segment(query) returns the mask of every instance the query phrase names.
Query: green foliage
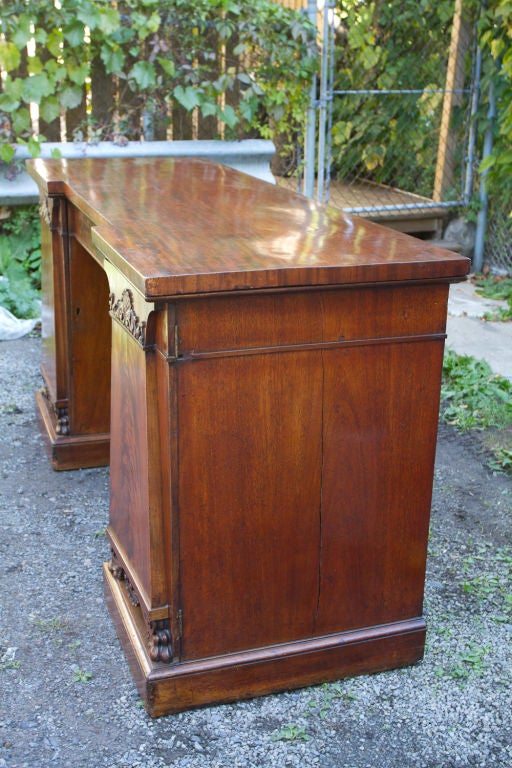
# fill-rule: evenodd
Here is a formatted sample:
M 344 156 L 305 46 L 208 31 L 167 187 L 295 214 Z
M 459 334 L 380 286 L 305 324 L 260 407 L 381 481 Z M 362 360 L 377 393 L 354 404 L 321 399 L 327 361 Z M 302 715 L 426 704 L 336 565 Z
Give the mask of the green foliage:
M 458 655 L 454 657 L 453 662 L 447 669 L 439 669 L 435 671 L 438 676 L 447 676 L 459 682 L 466 682 L 471 675 L 478 676 L 482 675 L 484 671 L 484 661 L 489 649 L 485 647 L 480 646 L 476 643 L 472 642 Z
M 498 194 L 501 199 L 506 198 L 506 204 L 510 207 L 512 216 L 512 187 L 510 180 L 512 172 L 512 0 L 490 0 L 482 12 L 478 26 L 479 43 L 484 53 L 484 76 L 482 80 L 481 92 L 487 96 L 492 82 L 497 104 L 493 152 L 482 164 L 480 170 L 488 172 L 487 182 L 490 193 Z M 486 126 L 485 117 L 481 121 L 483 130 Z M 485 101 L 483 107 L 484 111 L 486 107 Z
M 499 307 L 495 312 L 487 312 L 484 316 L 485 320 L 497 321 L 512 321 L 512 278 L 489 277 L 476 280 L 476 284 L 478 293 L 487 298 L 502 300 L 507 301 L 508 305 L 507 309 Z
M 2 220 L 0 228 L 0 304 L 17 317 L 22 318 L 38 317 L 40 313 L 39 295 L 41 274 L 41 252 L 39 219 L 36 206 L 27 206 L 12 210 L 8 218 Z
M 512 610 L 512 549 L 509 545 L 494 551 L 491 556 L 486 552 L 467 557 L 464 562 L 463 569 L 465 576 L 462 587 L 466 594 L 478 601 L 480 611 L 485 609 L 491 612 L 496 622 L 507 623 L 511 620 Z
M 4 272 L 0 277 L 0 306 L 2 306 L 18 318 L 37 318 L 40 314 L 39 305 L 38 301 L 39 297 L 37 293 L 30 283 L 22 269 L 15 261 L 11 261 L 6 268 L 1 265 L 3 255 L 0 249 L 0 272 Z
M 412 90 L 425 89 L 423 94 L 398 95 L 356 94 L 338 96 L 334 102 L 333 147 L 334 168 L 339 178 L 348 179 L 360 174 L 369 179 L 430 196 L 433 186 L 442 94 L 433 92 L 444 87 L 446 72 L 446 46 L 453 13 L 453 0 L 432 3 L 427 0 L 410 0 L 361 3 L 356 0 L 343 0 L 339 5 L 344 31 L 342 40 L 337 47 L 336 78 L 335 89 L 341 91 Z
M 291 724 L 285 726 L 272 736 L 272 741 L 296 741 L 300 740 L 304 741 L 308 741 L 309 738 L 306 732 L 305 726 L 300 726 L 295 724 Z
M 308 702 L 309 709 L 308 716 L 317 716 L 322 719 L 326 718 L 332 706 L 333 701 L 338 700 L 342 700 L 348 703 L 357 697 L 349 690 L 345 690 L 341 683 L 336 683 L 332 684 L 326 683 L 320 687 L 318 697 Z
M 73 682 L 87 683 L 93 678 L 93 674 L 89 672 L 84 671 L 80 669 L 75 669 L 74 671 Z
M 58 8 L 52 0 L 4 0 L 1 19 L 0 66 L 5 73 L 0 101 L 0 158 L 9 163 L 12 143 L 32 137 L 28 103 L 36 102 L 45 121 L 57 118 L 61 109 L 70 110 L 84 103 L 89 76 L 100 67 L 109 76 L 115 76 L 119 95 L 113 107 L 120 112 L 115 122 L 89 114 L 89 120 L 101 139 L 111 139 L 119 131 L 128 139 L 140 137 L 142 111 L 147 109 L 155 123 L 165 123 L 177 104 L 189 112 L 197 108 L 203 117 L 213 117 L 225 125 L 229 139 L 255 131 L 263 136 L 291 135 L 303 121 L 308 98 L 308 85 L 317 65 L 315 31 L 304 15 L 267 0 L 236 2 L 232 0 L 128 0 L 118 7 L 103 0 L 62 0 Z M 32 37 L 36 42 L 35 54 L 27 56 L 26 45 Z
M 503 428 L 512 424 L 512 381 L 493 373 L 486 361 L 479 361 L 469 356 L 460 356 L 448 349 L 444 357 L 443 380 L 441 394 L 442 400 L 441 419 L 461 430 L 476 429 L 485 429 L 491 427 Z
M 493 451 L 494 457 L 489 462 L 489 466 L 493 471 L 494 473 L 503 474 L 512 474 L 512 451 L 505 448 L 495 447 Z
M 20 668 L 21 662 L 15 659 L 15 654 L 17 649 L 11 647 L 3 650 L 3 652 L 0 656 L 0 672 L 11 670 L 16 670 Z

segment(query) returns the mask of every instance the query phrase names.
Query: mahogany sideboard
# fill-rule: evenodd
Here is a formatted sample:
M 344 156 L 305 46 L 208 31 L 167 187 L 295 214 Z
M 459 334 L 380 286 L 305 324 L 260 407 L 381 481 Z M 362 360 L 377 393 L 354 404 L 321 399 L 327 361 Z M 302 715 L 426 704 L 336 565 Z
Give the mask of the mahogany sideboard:
M 314 203 L 298 195 L 208 161 L 152 158 L 128 160 L 33 160 L 28 166 L 40 189 L 43 238 L 43 392 L 36 397 L 44 436 L 56 469 L 107 463 L 110 454 L 111 499 L 108 532 L 113 558 L 104 566 L 105 596 L 141 697 L 152 716 L 414 663 L 422 657 L 426 630 L 422 604 L 449 282 L 464 279 L 469 260 L 410 237 Z

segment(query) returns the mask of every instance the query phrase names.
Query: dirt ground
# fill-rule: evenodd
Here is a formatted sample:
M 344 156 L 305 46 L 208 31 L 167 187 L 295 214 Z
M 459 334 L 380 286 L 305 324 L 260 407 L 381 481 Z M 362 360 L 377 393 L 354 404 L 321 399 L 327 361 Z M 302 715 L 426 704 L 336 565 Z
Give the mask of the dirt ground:
M 268 766 L 312 768 L 458 768 L 463 766 L 509 768 L 512 764 L 512 478 L 490 472 L 483 433 L 460 434 L 441 424 L 438 441 L 425 605 L 429 628 L 425 659 L 414 667 L 152 720 L 143 711 L 104 603 L 101 580 L 101 563 L 109 557 L 104 531 L 108 518 L 108 468 L 59 473 L 51 471 L 36 425 L 33 392 L 41 383 L 39 372 L 40 338 L 30 337 L 0 344 L 0 737 L 0 768 L 136 768 L 187 768 L 259 768 Z

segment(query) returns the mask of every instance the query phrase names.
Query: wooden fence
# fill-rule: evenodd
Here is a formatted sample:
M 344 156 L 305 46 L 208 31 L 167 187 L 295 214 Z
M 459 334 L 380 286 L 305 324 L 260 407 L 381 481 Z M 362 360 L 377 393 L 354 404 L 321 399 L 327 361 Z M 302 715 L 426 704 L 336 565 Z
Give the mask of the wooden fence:
M 283 6 L 290 9 L 297 10 L 301 10 L 307 8 L 307 0 L 273 0 Z
M 61 108 L 60 115 L 46 121 L 44 110 L 40 111 L 36 102 L 30 105 L 33 134 L 43 136 L 48 142 L 65 142 L 84 138 L 90 141 L 107 140 L 177 140 L 253 138 L 257 133 L 236 128 L 237 134 L 227 133 L 225 121 L 216 114 L 203 115 L 198 108 L 190 110 L 181 105 L 178 100 L 169 98 L 164 88 L 151 94 L 149 99 L 141 92 L 134 91 L 126 77 L 108 74 L 91 32 L 91 39 L 82 47 L 88 52 L 90 73 L 83 84 L 71 83 L 71 89 L 75 94 L 71 103 Z M 236 53 L 238 41 L 235 35 L 224 42 L 213 28 L 202 42 L 211 55 L 212 65 L 208 76 L 212 81 L 224 77 L 228 71 L 244 72 L 248 63 L 246 57 Z M 31 59 L 38 56 L 43 63 L 48 57 L 48 50 L 33 40 L 21 53 L 19 68 L 8 73 L 12 79 L 29 77 Z M 226 105 L 236 108 L 240 101 L 242 86 L 236 80 L 234 86 L 217 97 L 219 110 L 225 109 Z M 306 0 L 275 0 L 276 4 L 292 10 L 300 10 L 307 6 Z M 141 60 L 128 54 L 122 69 L 126 73 Z M 63 39 L 63 57 L 73 56 L 71 42 Z M 179 34 L 171 45 L 179 44 Z M 36 29 L 41 20 L 33 19 Z M 81 88 L 82 98 L 75 96 Z M 148 57 L 152 53 L 148 47 Z
M 215 115 L 203 116 L 198 108 L 191 110 L 184 107 L 175 99 L 168 98 L 169 94 L 164 87 L 151 94 L 149 100 L 146 94 L 132 90 L 127 78 L 108 74 L 100 56 L 91 44 L 89 48 L 90 75 L 80 87 L 82 97 L 78 105 L 62 107 L 59 116 L 47 121 L 35 102 L 30 104 L 32 130 L 35 135 L 41 135 L 49 142 L 64 142 L 85 139 L 90 141 L 107 140 L 111 141 L 136 140 L 186 140 L 226 138 L 224 121 Z M 233 53 L 238 41 L 234 39 L 225 44 L 220 41 L 207 41 L 208 45 L 220 52 L 215 63 L 210 66 L 209 77 L 214 80 L 223 76 L 229 68 L 239 73 L 247 62 Z M 29 77 L 31 57 L 40 56 L 43 62 L 47 51 L 32 40 L 27 49 L 21 50 L 21 61 L 18 69 L 8 72 L 12 79 Z M 240 99 L 240 83 L 236 81 L 232 88 L 218 97 L 217 102 L 222 110 L 227 104 L 236 108 Z M 239 130 L 236 136 L 230 134 L 229 138 L 254 138 L 257 134 L 253 131 Z M 127 57 L 123 70 L 128 73 L 138 59 Z M 73 88 L 76 94 L 79 88 L 75 84 Z

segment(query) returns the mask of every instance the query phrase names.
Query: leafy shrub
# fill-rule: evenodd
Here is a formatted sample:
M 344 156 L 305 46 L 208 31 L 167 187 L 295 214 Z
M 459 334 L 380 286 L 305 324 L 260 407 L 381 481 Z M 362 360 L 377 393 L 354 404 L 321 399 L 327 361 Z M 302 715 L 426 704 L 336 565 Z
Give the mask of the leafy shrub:
M 458 355 L 451 350 L 447 350 L 444 357 L 443 374 L 441 419 L 462 430 L 495 427 L 503 428 L 512 424 L 512 382 L 506 378 L 494 373 L 487 363 L 466 355 Z
M 484 69 L 482 83 L 482 92 L 487 95 L 492 84 L 496 101 L 497 113 L 494 128 L 494 143 L 492 153 L 481 164 L 480 170 L 488 172 L 488 187 L 498 195 L 499 199 L 505 198 L 506 203 L 512 210 L 512 189 L 510 182 L 512 171 L 512 34 L 512 0 L 493 0 L 484 5 L 478 27 L 480 44 L 484 53 Z M 483 129 L 487 126 L 486 104 L 484 102 L 482 113 Z
M 447 41 L 453 16 L 453 0 L 442 0 L 434 4 L 428 0 L 410 0 L 361 3 L 357 0 L 343 0 L 339 5 L 343 31 L 336 49 L 336 75 L 335 90 L 343 92 L 333 100 L 333 165 L 338 178 L 349 180 L 360 175 L 371 180 L 430 196 L 433 188 L 442 98 L 440 91 L 446 83 Z M 381 95 L 380 91 L 423 91 L 422 93 Z
M 9 217 L 0 222 L 0 304 L 19 318 L 37 317 L 40 312 L 39 296 L 41 273 L 41 259 L 40 228 L 37 207 L 29 206 L 11 210 Z
M 214 138 L 220 124 L 226 138 L 237 138 L 253 131 L 265 137 L 283 135 L 290 137 L 303 120 L 309 94 L 309 83 L 317 65 L 315 30 L 305 16 L 268 0 L 255 0 L 251 3 L 232 0 L 125 0 L 121 5 L 100 0 L 63 0 L 58 5 L 51 0 L 3 0 L 0 30 L 0 65 L 5 75 L 0 96 L 0 158 L 6 163 L 13 161 L 13 141 L 27 142 L 32 153 L 37 155 L 39 137 L 33 138 L 29 103 L 37 103 L 42 128 L 58 123 L 62 110 L 68 114 L 76 136 L 118 140 L 139 138 L 144 128 L 164 134 L 178 108 L 210 121 L 208 138 Z M 88 90 L 100 78 L 100 93 Z M 27 55 L 27 45 L 34 40 L 35 52 Z M 83 115 L 77 125 L 76 113 Z

